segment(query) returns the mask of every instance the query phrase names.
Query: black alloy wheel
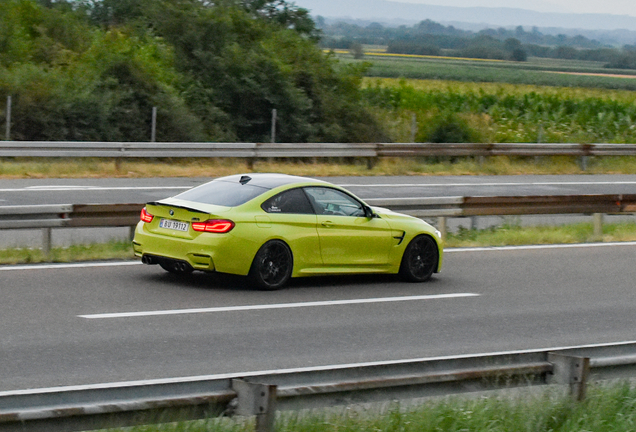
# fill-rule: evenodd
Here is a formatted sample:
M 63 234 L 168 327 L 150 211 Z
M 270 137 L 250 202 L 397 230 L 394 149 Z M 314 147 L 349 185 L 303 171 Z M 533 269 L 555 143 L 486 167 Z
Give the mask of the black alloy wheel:
M 425 235 L 421 235 L 416 237 L 410 242 L 405 251 L 402 260 L 399 273 L 405 280 L 415 282 L 423 282 L 429 279 L 437 268 L 439 257 L 438 247 L 436 243 L 430 236 Z
M 293 260 L 291 252 L 287 244 L 279 240 L 271 240 L 263 245 L 256 254 L 248 276 L 252 283 L 262 290 L 275 290 L 280 288 L 286 284 L 291 275 L 293 267 Z

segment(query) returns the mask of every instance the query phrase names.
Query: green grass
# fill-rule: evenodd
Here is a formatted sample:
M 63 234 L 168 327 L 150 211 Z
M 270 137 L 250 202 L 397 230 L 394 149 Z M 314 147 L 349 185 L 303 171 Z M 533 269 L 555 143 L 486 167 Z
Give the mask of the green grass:
M 367 55 L 362 60 L 354 60 L 350 55 L 337 55 L 342 64 L 367 63 L 371 65 L 366 75 L 370 77 L 446 80 L 473 82 L 492 82 L 549 86 L 636 90 L 636 79 L 586 75 L 572 75 L 577 73 L 594 74 L 636 75 L 634 71 L 604 69 L 601 63 L 560 60 L 534 59 L 526 63 L 481 61 L 446 59 L 426 59 L 398 58 Z
M 99 260 L 110 260 L 133 259 L 133 252 L 131 242 L 127 241 L 113 241 L 106 243 L 73 245 L 68 247 L 52 247 L 50 253 L 47 257 L 41 249 L 33 248 L 20 248 L 0 249 L 0 264 L 7 265 L 51 262 L 60 263 Z
M 547 391 L 537 394 L 521 393 L 517 396 L 465 397 L 452 397 L 430 400 L 418 406 L 407 406 L 394 403 L 383 409 L 343 409 L 331 414 L 317 411 L 307 414 L 286 413 L 278 416 L 275 428 L 277 432 L 510 432 L 633 432 L 636 428 L 636 390 L 627 384 L 616 384 L 607 386 L 591 385 L 585 402 L 577 403 L 554 391 Z M 127 430 L 131 432 L 245 432 L 253 430 L 253 425 L 249 422 L 224 418 L 217 418 L 208 420 L 157 426 L 135 427 Z
M 579 158 L 563 156 L 549 157 L 516 157 L 496 156 L 482 159 L 469 157 L 465 158 L 379 158 L 370 170 L 365 159 L 344 158 L 321 161 L 258 160 L 250 167 L 244 160 L 185 159 L 173 160 L 121 161 L 118 171 L 113 160 L 91 160 L 84 164 L 74 159 L 52 158 L 45 162 L 31 159 L 0 160 L 0 179 L 90 178 L 110 178 L 197 177 L 210 178 L 246 172 L 274 172 L 313 177 L 338 176 L 400 176 L 423 175 L 509 175 L 528 174 L 541 175 L 564 174 L 636 174 L 636 157 L 590 157 L 585 171 L 581 169 Z M 396 142 L 408 142 L 410 134 L 410 117 L 407 113 L 395 114 L 384 113 L 389 128 Z
M 608 224 L 603 224 L 603 234 L 601 238 L 595 237 L 593 223 L 582 223 L 559 226 L 545 226 L 523 227 L 513 220 L 502 226 L 485 229 L 472 229 L 460 228 L 456 233 L 449 233 L 445 241 L 445 247 L 509 246 L 520 245 L 563 244 L 574 244 L 579 243 L 636 241 L 636 222 L 627 222 Z

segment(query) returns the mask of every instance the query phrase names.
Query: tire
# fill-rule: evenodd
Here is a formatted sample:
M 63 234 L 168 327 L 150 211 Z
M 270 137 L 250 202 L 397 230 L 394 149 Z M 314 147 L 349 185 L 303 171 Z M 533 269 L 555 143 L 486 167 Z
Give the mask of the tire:
M 184 262 L 163 260 L 159 261 L 159 265 L 166 271 L 173 274 L 180 275 L 187 275 L 192 274 L 193 270 L 191 266 Z
M 286 243 L 280 240 L 271 240 L 263 245 L 256 254 L 251 266 L 248 277 L 253 285 L 262 290 L 277 290 L 284 286 L 288 281 L 291 276 L 293 268 L 293 258 L 290 250 Z
M 407 281 L 416 282 L 428 281 L 437 268 L 439 257 L 439 253 L 437 244 L 430 236 L 424 235 L 419 235 L 412 240 L 406 248 L 403 256 L 399 272 L 400 276 Z

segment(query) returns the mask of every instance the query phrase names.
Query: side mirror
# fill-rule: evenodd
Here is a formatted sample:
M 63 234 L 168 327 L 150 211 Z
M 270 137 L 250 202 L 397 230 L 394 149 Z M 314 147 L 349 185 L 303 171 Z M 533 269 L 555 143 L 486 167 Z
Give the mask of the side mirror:
M 370 207 L 365 205 L 364 207 L 365 217 L 369 218 L 369 219 L 377 217 L 377 216 Z

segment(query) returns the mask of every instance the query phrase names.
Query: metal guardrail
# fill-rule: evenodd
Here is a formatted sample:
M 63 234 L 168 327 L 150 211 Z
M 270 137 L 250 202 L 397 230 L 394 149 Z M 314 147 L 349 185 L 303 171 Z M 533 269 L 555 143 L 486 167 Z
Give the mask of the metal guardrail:
M 0 141 L 0 157 L 95 157 L 118 158 L 180 158 L 221 157 L 254 159 L 271 157 L 288 158 L 353 157 L 357 158 L 439 156 L 459 157 L 464 156 L 551 156 L 562 155 L 583 157 L 592 156 L 636 156 L 636 144 L 616 144 L 536 143 L 338 143 L 228 143 L 206 142 L 187 143 L 167 142 L 158 143 L 138 142 L 70 142 L 28 141 Z
M 389 208 L 393 210 L 419 217 L 443 217 L 518 215 L 541 214 L 592 214 L 596 213 L 609 214 L 632 213 L 636 212 L 636 194 L 593 194 L 591 195 L 558 195 L 536 196 L 495 196 L 457 197 L 405 198 L 381 198 L 364 200 L 370 205 Z
M 370 199 L 364 200 L 370 205 L 389 209 L 419 217 L 451 217 L 545 214 L 591 214 L 598 213 L 609 214 L 636 213 L 636 194 L 594 195 L 505 196 L 459 197 L 385 198 Z M 139 220 L 139 213 L 146 203 L 129 203 L 125 204 L 74 204 L 54 205 L 0 206 L 0 229 L 63 227 L 118 227 L 135 225 Z
M 242 158 L 266 158 L 270 157 L 285 158 L 289 157 L 300 158 L 329 157 L 377 157 L 376 144 L 357 144 L 335 143 L 303 144 L 268 143 L 150 143 L 136 142 L 44 142 L 0 141 L 0 157 L 95 157 L 118 158 L 175 158 L 184 157 L 188 158 L 215 157 Z
M 453 144 L 441 143 L 390 143 L 388 144 L 378 144 L 378 156 L 393 157 L 428 156 L 527 156 L 631 156 L 636 155 L 636 145 L 626 144 L 588 144 L 566 143 L 457 143 Z
M 64 204 L 60 205 L 38 205 L 16 206 L 0 206 L 0 229 L 30 229 L 64 227 L 123 227 L 135 225 L 139 220 L 139 213 L 145 204 Z
M 438 218 L 438 228 L 445 237 L 447 217 L 559 214 L 594 214 L 594 227 L 595 235 L 602 236 L 602 214 L 627 214 L 636 213 L 636 194 L 620 195 L 611 195 L 583 195 L 468 197 L 379 198 L 365 200 L 370 205 L 387 208 L 421 218 Z M 17 206 L 0 206 L 0 229 L 43 229 L 43 247 L 45 254 L 51 250 L 51 229 L 67 227 L 131 227 L 131 232 L 139 220 L 139 213 L 146 203 L 130 203 L 128 204 L 81 204 Z
M 573 399 L 584 400 L 588 379 L 596 380 L 633 377 L 636 372 L 636 342 L 555 350 L 537 350 L 467 356 L 446 357 L 277 371 L 259 372 L 164 380 L 0 392 L 0 431 L 39 431 L 62 432 L 170 422 L 224 415 L 256 416 L 256 430 L 266 432 L 273 430 L 276 411 L 284 411 L 446 395 L 460 393 L 554 384 L 568 385 Z

